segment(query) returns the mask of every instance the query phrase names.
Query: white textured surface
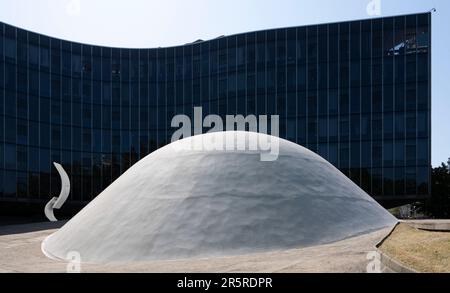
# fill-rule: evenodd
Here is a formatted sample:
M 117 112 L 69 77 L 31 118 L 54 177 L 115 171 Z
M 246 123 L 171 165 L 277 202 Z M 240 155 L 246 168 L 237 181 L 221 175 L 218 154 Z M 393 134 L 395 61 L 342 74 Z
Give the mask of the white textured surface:
M 57 232 L 49 236 L 42 244 L 43 251 L 49 256 L 65 259 L 69 251 L 79 251 L 83 262 L 96 262 L 139 261 L 224 256 L 296 248 L 333 242 L 393 225 L 398 221 L 339 171 L 319 156 L 296 144 L 280 139 L 280 154 L 278 160 L 271 162 L 261 162 L 258 153 L 234 151 L 202 151 L 182 150 L 179 146 L 203 139 L 210 140 L 235 132 L 209 134 L 185 139 L 163 148 L 142 159 L 112 184 L 85 208 Z M 256 139 L 262 134 L 246 133 L 248 140 Z

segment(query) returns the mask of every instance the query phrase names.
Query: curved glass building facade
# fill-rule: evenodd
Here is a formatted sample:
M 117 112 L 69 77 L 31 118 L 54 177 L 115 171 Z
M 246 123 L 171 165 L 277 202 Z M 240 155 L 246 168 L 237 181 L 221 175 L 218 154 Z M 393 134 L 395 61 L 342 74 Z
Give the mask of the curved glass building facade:
M 29 202 L 44 203 L 60 192 L 60 179 L 51 162 L 61 162 L 72 180 L 71 202 L 88 202 L 141 158 L 170 142 L 171 135 L 176 129 L 171 128 L 171 120 L 175 114 L 185 114 L 192 117 L 193 107 L 202 106 L 203 114 L 236 115 L 280 115 L 280 136 L 309 148 L 327 159 L 377 200 L 408 200 L 426 196 L 430 194 L 431 138 L 431 13 L 262 31 L 223 37 L 176 47 L 152 49 L 127 49 L 102 47 L 65 41 L 38 34 L 0 23 L 0 202 Z

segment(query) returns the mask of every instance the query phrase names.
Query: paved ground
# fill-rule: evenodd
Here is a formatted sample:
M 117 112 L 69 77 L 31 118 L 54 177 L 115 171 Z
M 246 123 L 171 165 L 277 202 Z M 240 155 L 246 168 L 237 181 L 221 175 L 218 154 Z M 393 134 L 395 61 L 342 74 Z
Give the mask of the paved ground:
M 450 220 L 403 220 L 402 223 L 405 223 L 415 228 L 420 229 L 434 231 L 450 231 Z
M 365 235 L 330 244 L 307 248 L 239 256 L 205 259 L 190 260 L 160 261 L 126 264 L 121 263 L 104 265 L 82 264 L 82 272 L 156 272 L 160 273 L 167 272 L 252 272 L 256 273 L 285 272 L 365 272 L 369 262 L 366 258 L 369 251 L 373 251 L 376 244 L 384 238 L 392 229 L 388 228 Z M 65 272 L 68 264 L 51 260 L 43 255 L 40 248 L 41 243 L 44 238 L 55 231 L 59 224 L 46 223 L 4 227 L 0 227 L 0 272 Z

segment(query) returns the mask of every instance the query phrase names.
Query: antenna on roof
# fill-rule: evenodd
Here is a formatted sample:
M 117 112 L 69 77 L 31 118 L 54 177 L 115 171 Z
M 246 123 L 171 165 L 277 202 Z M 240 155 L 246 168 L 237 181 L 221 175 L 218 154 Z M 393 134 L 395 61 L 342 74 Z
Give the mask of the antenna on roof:
M 434 13 L 432 12 L 437 12 L 437 9 L 436 8 L 432 8 L 429 12 Z

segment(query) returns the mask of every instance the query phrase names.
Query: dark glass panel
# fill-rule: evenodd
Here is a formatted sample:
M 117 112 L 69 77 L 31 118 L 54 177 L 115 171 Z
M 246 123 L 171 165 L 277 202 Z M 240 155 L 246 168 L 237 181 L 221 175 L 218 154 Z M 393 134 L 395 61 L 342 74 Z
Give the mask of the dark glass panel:
M 399 139 L 404 139 L 405 137 L 406 132 L 405 131 L 405 117 L 404 113 L 397 113 L 399 112 L 395 113 L 395 137 Z
M 17 32 L 17 62 L 19 66 L 27 66 L 28 52 L 28 47 L 27 32 L 19 29 Z
M 359 88 L 361 85 L 362 78 L 361 77 L 361 62 L 358 60 L 353 60 L 352 62 L 351 60 L 350 71 L 350 86 L 355 88 Z
M 418 168 L 417 173 L 417 180 L 418 194 L 421 195 L 428 195 L 429 193 L 429 168 L 425 166 L 426 167 L 422 167 Z
M 394 135 L 394 115 L 390 112 L 386 112 L 388 113 L 384 113 L 383 116 L 384 139 L 393 139 Z
M 415 167 L 407 167 L 405 170 L 406 190 L 405 189 L 406 195 L 417 195 L 417 187 L 416 176 L 417 176 Z
M 27 145 L 28 143 L 28 121 L 26 120 L 18 119 L 17 122 L 17 142 L 18 144 Z
M 337 141 L 338 139 L 338 121 L 337 117 L 333 116 L 332 116 L 330 117 L 329 118 L 329 129 L 328 127 L 329 139 L 331 141 Z
M 7 117 L 5 117 L 5 142 L 16 143 L 17 131 L 17 123 L 15 118 Z
M 346 175 L 348 176 L 348 171 L 350 164 L 350 151 L 349 144 L 347 143 L 342 143 L 341 141 L 339 148 L 340 148 L 339 155 L 339 166 L 341 170 L 342 170 L 344 174 L 347 173 Z
M 307 53 L 308 57 L 308 62 L 311 63 L 316 63 L 318 59 L 318 27 L 316 26 L 311 26 L 307 28 L 307 35 L 308 43 L 307 47 L 308 51 Z
M 28 152 L 26 147 L 22 146 L 17 146 L 17 157 L 16 155 L 17 163 L 17 167 L 16 165 L 17 170 L 23 171 L 27 171 L 28 167 Z
M 371 85 L 372 83 L 372 61 L 368 59 L 366 60 L 362 60 L 361 63 L 361 85 L 366 87 Z
M 6 63 L 5 66 L 5 82 L 4 80 L 5 87 L 7 90 L 16 91 L 17 73 L 17 69 L 15 65 L 8 63 Z
M 428 163 L 429 157 L 429 144 L 428 140 L 424 139 L 421 139 L 417 141 L 417 164 L 420 165 L 424 165 L 426 166 L 429 162 Z
M 361 186 L 364 191 L 369 194 L 372 194 L 371 177 L 370 173 L 370 169 L 366 168 L 362 168 L 364 169 L 361 169 Z
M 403 112 L 405 111 L 406 101 L 405 94 L 406 96 L 405 88 L 405 84 L 396 84 L 395 87 L 395 110 L 399 112 Z
M 319 93 L 319 100 L 318 105 L 319 103 L 319 109 L 318 111 L 319 115 L 327 115 L 328 113 L 328 91 L 326 90 L 320 90 Z
M 35 146 L 39 146 L 39 124 L 36 122 L 29 121 L 29 145 Z
M 329 104 L 329 114 L 337 114 L 339 105 L 338 95 L 338 91 L 336 90 L 330 89 L 328 94 Z
M 44 45 L 42 44 L 42 40 L 41 38 L 40 55 L 40 69 L 46 71 L 48 71 L 50 68 L 50 50 L 48 46 L 48 44 Z
M 304 64 L 306 63 L 307 49 L 306 32 L 306 28 L 302 27 L 297 29 L 297 60 L 298 64 Z
M 339 95 L 339 108 L 340 114 L 349 114 L 350 108 L 350 103 L 349 90 L 346 88 L 341 88 Z
M 297 115 L 302 117 L 306 116 L 306 94 L 303 90 L 302 92 L 299 92 L 297 96 Z
M 406 165 L 409 166 L 415 166 L 417 162 L 416 161 L 416 141 L 414 140 L 407 140 L 406 142 L 405 153 Z
M 16 145 L 10 144 L 5 144 L 4 147 L 4 165 L 5 169 L 16 170 L 17 158 L 16 160 L 17 152 Z
M 328 119 L 325 117 L 321 117 L 317 120 L 319 121 L 318 127 L 319 127 L 318 131 L 319 135 L 319 141 L 322 142 L 327 142 L 328 138 Z
M 383 55 L 387 56 L 391 56 L 395 55 L 395 47 L 394 49 L 395 44 L 394 39 L 395 39 L 394 26 L 394 18 L 386 18 L 384 19 L 383 20 Z
M 350 91 L 350 100 L 351 106 L 350 104 L 352 114 L 361 113 L 361 89 L 359 88 L 351 88 Z
M 418 15 L 417 32 L 417 49 L 419 53 L 428 52 L 430 44 L 430 18 L 429 14 L 421 14 L 423 15 Z
M 430 136 L 429 131 L 429 116 L 428 112 L 424 111 L 420 111 L 417 115 L 417 133 L 418 137 L 425 138 Z
M 383 46 L 383 34 L 382 23 L 382 19 L 374 19 L 372 23 L 372 55 L 374 58 L 378 58 L 382 56 Z
M 405 40 L 406 48 L 405 50 L 406 54 L 414 54 L 418 51 L 416 51 L 417 47 L 417 19 L 416 15 L 408 15 L 410 16 L 406 16 L 406 25 Z
M 405 121 L 406 129 L 406 137 L 409 138 L 416 138 L 417 132 L 417 117 L 415 112 L 407 112 L 406 115 L 406 123 Z
M 323 158 L 327 160 L 328 160 L 329 155 L 328 152 L 328 144 L 324 144 L 326 143 L 322 144 L 319 144 L 318 147 L 318 154 Z
M 376 59 L 372 59 L 372 84 L 374 85 L 378 85 L 382 84 L 383 78 L 383 70 L 382 59 L 380 58 L 374 58 Z
M 340 117 L 339 128 L 340 140 L 341 142 L 345 142 L 349 141 L 350 137 L 350 125 L 348 116 L 342 116 Z
M 386 197 L 393 196 L 394 194 L 394 168 L 386 168 L 386 166 L 383 170 L 383 181 L 384 179 L 383 186 L 384 184 L 383 188 L 384 196 Z
M 384 84 L 390 85 L 393 84 L 394 80 L 394 57 L 384 57 L 383 64 L 383 78 Z
M 307 145 L 306 144 L 306 119 L 304 118 L 300 118 L 298 119 L 297 120 L 297 139 L 299 144 L 303 146 Z
M 334 143 L 330 143 L 329 146 L 329 162 L 335 166 L 339 165 L 338 164 L 338 145 Z
M 340 61 L 344 60 L 345 61 L 349 60 L 350 56 L 350 32 L 349 23 L 341 23 L 339 26 L 339 47 Z
M 361 122 L 360 115 L 358 114 L 354 115 L 352 115 L 350 119 L 350 130 L 351 140 L 354 141 L 358 140 L 357 141 L 361 140 Z
M 383 194 L 383 169 L 378 168 L 374 168 L 373 170 L 372 168 L 372 194 L 375 196 L 382 196 Z
M 338 37 L 338 25 L 336 24 L 330 24 L 329 27 L 329 60 L 330 62 L 334 62 L 338 61 L 339 44 Z
M 406 37 L 405 32 L 405 19 L 404 15 L 399 17 L 395 17 L 394 20 L 394 49 L 392 53 L 397 56 L 400 55 L 404 55 L 406 46 L 405 37 Z
M 16 193 L 16 172 L 14 171 L 6 171 L 4 172 L 3 173 L 3 197 L 8 198 L 15 198 L 17 194 Z
M 383 149 L 382 142 L 378 141 L 373 141 L 372 146 L 372 165 L 374 168 L 378 168 L 382 167 L 383 153 Z
M 361 21 L 361 52 L 362 56 L 360 56 L 364 59 L 368 59 L 371 58 L 372 54 L 372 24 L 371 20 Z
M 417 74 L 416 75 L 417 61 L 416 63 L 417 56 L 415 55 L 407 55 L 406 58 L 406 82 L 416 82 L 417 78 L 416 80 Z
M 372 95 L 372 112 L 374 113 L 378 113 L 382 112 L 383 106 L 383 97 L 382 86 L 374 86 L 372 90 L 373 90 Z
M 4 53 L 5 61 L 13 63 L 15 63 L 16 59 L 17 51 L 17 42 L 15 38 L 16 37 L 9 38 L 11 37 L 6 37 L 4 40 Z
M 401 166 L 405 165 L 405 151 L 406 149 L 404 140 L 396 140 L 395 143 L 395 163 L 397 166 Z
M 71 74 L 71 68 L 72 64 L 71 57 L 71 52 L 69 51 L 63 50 L 62 53 L 62 73 L 65 75 L 70 76 Z
M 356 169 L 360 168 L 361 164 L 361 144 L 358 142 L 352 142 L 351 145 L 350 151 L 351 159 L 350 166 L 352 169 Z
M 326 63 L 319 63 L 318 66 L 318 88 L 321 89 L 327 89 L 328 87 L 328 64 Z
M 390 167 L 394 166 L 394 144 L 392 140 L 386 140 L 382 143 L 384 144 L 383 149 L 383 167 Z
M 294 66 L 289 66 L 287 69 L 287 89 L 289 92 L 293 92 L 296 91 L 297 87 L 297 82 L 296 67 Z
M 350 52 L 351 52 L 350 56 L 352 60 L 359 60 L 361 57 L 361 41 L 362 43 L 361 36 L 361 22 L 359 21 L 355 21 L 350 24 Z
M 417 79 L 420 81 L 428 81 L 429 79 L 429 57 L 428 53 L 421 53 L 423 54 L 418 54 L 417 59 Z
M 403 167 L 398 167 L 396 168 L 395 169 L 395 195 L 397 196 L 401 196 L 405 194 L 405 179 L 406 181 L 405 174 L 405 168 Z

